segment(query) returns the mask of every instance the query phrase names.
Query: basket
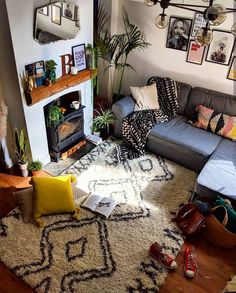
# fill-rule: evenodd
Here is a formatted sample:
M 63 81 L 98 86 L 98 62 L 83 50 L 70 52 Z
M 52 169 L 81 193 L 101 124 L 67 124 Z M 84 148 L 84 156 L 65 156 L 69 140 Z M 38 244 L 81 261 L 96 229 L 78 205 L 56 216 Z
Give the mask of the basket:
M 212 214 L 206 217 L 206 226 L 205 235 L 207 239 L 215 245 L 218 246 L 226 248 L 231 248 L 236 247 L 236 234 L 229 231 L 228 231 L 225 227 L 228 221 L 228 215 L 227 210 L 224 206 L 220 205 L 215 207 L 210 210 L 214 212 L 217 208 L 222 207 L 225 209 L 225 215 L 222 223 L 220 223 L 218 219 Z

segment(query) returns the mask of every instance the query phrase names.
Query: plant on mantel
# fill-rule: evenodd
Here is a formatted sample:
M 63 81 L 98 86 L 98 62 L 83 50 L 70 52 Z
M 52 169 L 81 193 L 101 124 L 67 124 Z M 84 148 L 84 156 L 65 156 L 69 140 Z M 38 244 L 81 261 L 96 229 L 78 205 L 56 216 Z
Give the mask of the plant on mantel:
M 109 102 L 111 105 L 114 101 L 114 95 L 117 101 L 121 96 L 122 86 L 124 77 L 125 69 L 134 69 L 128 62 L 128 57 L 130 53 L 136 50 L 142 50 L 147 48 L 150 44 L 146 42 L 144 36 L 143 32 L 139 29 L 137 25 L 131 23 L 129 19 L 128 15 L 125 9 L 123 8 L 122 16 L 123 18 L 123 25 L 124 31 L 123 33 L 111 35 L 109 30 L 108 25 L 110 19 L 109 14 L 104 8 L 102 4 L 98 9 L 97 26 L 97 30 L 95 30 L 94 38 L 94 42 L 97 49 L 98 54 L 98 58 L 102 59 L 104 72 L 109 71 L 107 75 L 109 80 L 105 83 L 108 85 L 107 93 Z
M 49 79 L 52 83 L 54 83 L 56 82 L 56 67 L 57 63 L 53 60 L 52 59 L 45 62 L 46 66 L 46 72 L 47 78 L 45 79 Z

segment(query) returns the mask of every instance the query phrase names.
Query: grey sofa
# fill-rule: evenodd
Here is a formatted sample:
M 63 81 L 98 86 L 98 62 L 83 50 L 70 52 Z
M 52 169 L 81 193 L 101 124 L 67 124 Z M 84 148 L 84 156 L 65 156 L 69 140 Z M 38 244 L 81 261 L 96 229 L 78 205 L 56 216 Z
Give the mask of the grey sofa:
M 190 120 L 195 121 L 197 117 L 196 106 L 200 104 L 215 110 L 220 113 L 224 113 L 231 116 L 236 116 L 236 97 L 231 95 L 214 91 L 199 87 L 193 88 L 189 85 L 184 83 L 180 83 L 180 89 L 178 94 L 179 112 L 177 117 L 165 123 L 159 123 L 153 127 L 148 136 L 146 148 L 150 151 L 154 153 L 165 157 L 199 173 L 196 184 L 195 192 L 201 195 L 212 197 L 219 195 L 223 195 L 230 198 L 236 199 L 236 143 L 230 140 L 202 129 L 197 128 L 191 125 L 188 121 Z M 116 117 L 116 123 L 114 133 L 114 137 L 121 138 L 122 119 L 133 112 L 135 104 L 133 98 L 127 96 L 112 105 L 112 110 Z

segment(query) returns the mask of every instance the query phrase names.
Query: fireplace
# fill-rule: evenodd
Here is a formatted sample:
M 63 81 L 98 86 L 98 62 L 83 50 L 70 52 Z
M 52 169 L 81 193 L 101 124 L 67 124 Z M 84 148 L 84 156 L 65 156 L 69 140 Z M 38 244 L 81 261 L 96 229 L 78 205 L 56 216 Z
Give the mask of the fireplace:
M 47 137 L 49 152 L 52 161 L 58 162 L 62 154 L 72 148 L 84 139 L 84 114 L 83 110 L 85 107 L 81 105 L 78 109 L 71 108 L 72 101 L 81 101 L 80 92 L 76 91 L 64 95 L 55 100 L 44 107 L 45 124 L 46 124 Z M 48 112 L 48 110 L 51 105 L 57 105 L 63 110 L 64 120 L 55 126 L 53 124 L 50 128 L 46 123 Z

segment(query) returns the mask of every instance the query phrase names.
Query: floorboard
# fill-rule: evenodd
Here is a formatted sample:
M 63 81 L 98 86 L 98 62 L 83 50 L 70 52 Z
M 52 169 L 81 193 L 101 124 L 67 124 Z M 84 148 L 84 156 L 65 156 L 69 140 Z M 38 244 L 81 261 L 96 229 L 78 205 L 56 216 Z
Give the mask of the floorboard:
M 178 267 L 176 271 L 169 273 L 165 283 L 160 289 L 160 293 L 221 293 L 230 277 L 236 274 L 236 249 L 224 249 L 214 246 L 207 241 L 204 237 L 201 237 L 185 243 L 178 255 L 177 258 Z M 16 199 L 12 193 L 17 190 L 30 186 L 30 177 L 25 178 L 2 173 L 0 173 L 0 218 L 4 217 L 7 213 L 16 207 Z M 21 280 L 6 268 L 4 264 L 0 263 L 0 293 L 32 293 L 33 291 L 30 287 Z M 211 278 L 202 277 L 199 275 L 190 280 L 185 277 L 183 272 L 184 252 L 185 246 L 189 243 L 194 245 L 200 274 Z M 48 176 L 48 174 L 42 171 L 42 175 Z

